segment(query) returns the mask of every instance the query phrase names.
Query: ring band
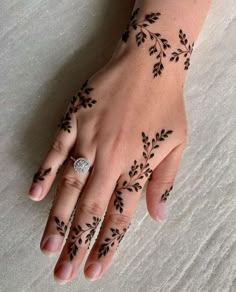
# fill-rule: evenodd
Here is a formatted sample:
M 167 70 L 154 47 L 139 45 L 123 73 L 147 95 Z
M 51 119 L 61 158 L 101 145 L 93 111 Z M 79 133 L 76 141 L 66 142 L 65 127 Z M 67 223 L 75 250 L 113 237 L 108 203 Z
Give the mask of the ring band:
M 75 171 L 79 173 L 88 173 L 86 172 L 90 171 L 91 167 L 89 161 L 85 158 L 81 157 L 77 158 L 75 158 L 72 156 L 70 156 L 70 159 L 74 162 L 73 166 Z

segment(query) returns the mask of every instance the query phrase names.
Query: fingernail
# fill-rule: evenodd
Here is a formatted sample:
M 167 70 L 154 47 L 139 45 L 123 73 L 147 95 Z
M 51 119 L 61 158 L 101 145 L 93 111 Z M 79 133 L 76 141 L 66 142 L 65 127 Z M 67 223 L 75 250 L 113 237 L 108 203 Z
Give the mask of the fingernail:
M 48 252 L 54 252 L 58 251 L 59 248 L 62 242 L 62 237 L 58 235 L 52 235 L 50 236 L 49 236 L 47 240 L 46 239 L 46 243 L 45 241 L 42 246 L 42 250 Z
M 166 204 L 165 202 L 160 202 L 157 206 L 157 210 L 156 208 L 157 213 L 156 216 L 157 220 L 163 221 L 165 216 L 165 212 Z
M 87 278 L 92 281 L 97 280 L 99 277 L 102 271 L 102 265 L 100 263 L 96 262 L 97 263 L 90 264 L 86 270 L 85 272 L 86 274 L 85 273 L 86 278 Z
M 70 278 L 72 273 L 72 264 L 68 262 L 63 262 L 55 269 L 54 276 L 55 280 L 60 283 L 63 284 L 67 282 Z
M 36 200 L 40 198 L 42 191 L 42 186 L 38 184 L 33 184 L 30 189 L 29 192 L 29 194 L 30 198 L 34 200 L 35 198 Z

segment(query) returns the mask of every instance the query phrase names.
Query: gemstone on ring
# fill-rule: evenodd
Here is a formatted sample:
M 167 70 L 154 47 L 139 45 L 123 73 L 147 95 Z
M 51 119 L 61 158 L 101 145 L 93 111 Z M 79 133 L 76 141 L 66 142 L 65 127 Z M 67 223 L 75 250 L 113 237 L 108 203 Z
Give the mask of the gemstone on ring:
M 89 161 L 87 159 L 83 158 L 79 158 L 75 160 L 74 163 L 74 167 L 75 171 L 81 173 L 85 173 L 89 171 L 90 165 Z

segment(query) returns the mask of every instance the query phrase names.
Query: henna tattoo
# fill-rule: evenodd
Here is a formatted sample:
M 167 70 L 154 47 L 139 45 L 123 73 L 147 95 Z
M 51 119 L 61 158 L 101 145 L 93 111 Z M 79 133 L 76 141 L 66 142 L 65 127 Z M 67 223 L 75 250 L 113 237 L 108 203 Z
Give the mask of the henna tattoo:
M 67 225 L 62 221 L 60 221 L 58 217 L 54 216 L 54 219 L 57 226 L 56 228 L 60 235 L 64 237 L 67 229 Z
M 70 133 L 71 129 L 71 124 L 72 114 L 75 113 L 82 108 L 91 108 L 97 101 L 89 96 L 89 95 L 93 89 L 94 88 L 88 87 L 88 80 L 86 80 L 84 84 L 81 87 L 77 95 L 72 97 L 69 105 L 69 109 L 66 112 L 61 119 L 61 120 L 58 125 L 59 128 Z
M 152 169 L 150 169 L 148 161 L 155 156 L 153 150 L 159 147 L 158 141 L 159 142 L 163 141 L 174 131 L 162 129 L 160 133 L 156 133 L 155 138 L 154 137 L 150 143 L 148 136 L 147 137 L 143 131 L 142 134 L 142 140 L 144 149 L 143 154 L 144 162 L 139 164 L 138 165 L 137 160 L 135 160 L 129 172 L 129 178 L 130 176 L 129 182 L 125 180 L 122 184 L 122 186 L 118 187 L 118 183 L 116 184 L 114 192 L 115 192 L 115 196 L 114 205 L 116 209 L 121 213 L 123 212 L 124 203 L 123 200 L 122 195 L 125 190 L 131 192 L 135 191 L 137 192 L 143 188 L 138 181 L 143 179 L 146 176 L 149 180 L 152 173 Z
M 89 241 L 89 246 L 91 241 L 95 233 L 95 231 L 98 225 L 101 220 L 100 218 L 94 216 L 92 224 L 88 223 L 86 223 L 87 229 L 83 229 L 79 224 L 73 228 L 73 232 L 72 234 L 70 243 L 68 247 L 68 254 L 71 261 L 73 260 L 77 253 L 80 245 L 82 245 L 83 242 L 82 237 L 83 234 L 87 233 L 85 238 L 84 242 L 86 245 Z
M 43 181 L 45 176 L 49 174 L 51 172 L 51 168 L 50 168 L 43 170 L 41 169 L 34 174 L 33 178 L 33 182 L 35 183 L 39 181 Z
M 188 38 L 187 40 L 186 35 L 180 28 L 179 32 L 179 36 L 180 42 L 184 47 L 184 49 L 182 49 L 178 48 L 177 51 L 172 52 L 172 56 L 170 59 L 170 61 L 174 62 L 172 61 L 178 62 L 179 60 L 179 56 L 182 55 L 183 55 L 185 59 L 184 65 L 185 67 L 183 68 L 187 71 L 190 65 L 190 57 L 192 53 L 194 44 L 194 41 L 191 46 L 188 42 Z
M 173 187 L 172 185 L 168 191 L 167 189 L 163 195 L 162 193 L 161 201 L 166 201 L 168 196 L 169 196 L 170 191 L 174 188 Z
M 118 242 L 118 246 L 119 244 L 123 238 L 130 225 L 130 223 L 127 228 L 123 228 L 122 231 L 119 231 L 119 229 L 110 228 L 110 230 L 112 233 L 111 237 L 104 240 L 104 243 L 101 244 L 99 248 L 98 255 L 98 259 L 103 256 L 106 256 L 110 249 L 110 247 L 114 246 L 116 240 Z
M 162 37 L 160 33 L 155 33 L 149 30 L 149 26 L 157 21 L 161 15 L 160 13 L 154 13 L 146 14 L 144 20 L 137 21 L 136 17 L 139 12 L 139 7 L 131 14 L 130 21 L 125 31 L 122 35 L 123 42 L 127 42 L 130 34 L 130 29 L 139 30 L 139 31 L 136 35 L 136 41 L 138 46 L 145 42 L 148 36 L 153 43 L 153 44 L 149 49 L 149 56 L 155 56 L 157 61 L 153 66 L 153 76 L 154 78 L 161 75 L 164 69 L 163 60 L 166 56 L 165 50 L 171 47 L 167 40 Z

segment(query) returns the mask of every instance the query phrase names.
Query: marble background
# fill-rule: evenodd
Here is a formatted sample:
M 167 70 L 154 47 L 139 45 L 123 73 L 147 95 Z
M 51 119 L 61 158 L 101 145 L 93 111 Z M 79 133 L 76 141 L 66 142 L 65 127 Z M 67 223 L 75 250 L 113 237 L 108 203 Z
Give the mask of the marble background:
M 27 196 L 28 187 L 34 173 L 51 142 L 58 121 L 70 97 L 82 82 L 103 65 L 109 58 L 132 9 L 130 1 L 89 0 L 51 1 L 2 0 L 0 4 L 0 147 L 1 158 L 0 185 L 1 196 L 0 207 L 1 242 L 0 247 L 0 292 L 74 291 L 117 292 L 236 292 L 236 209 L 235 174 L 236 140 L 235 136 L 236 122 L 235 118 L 236 104 L 236 4 L 235 0 L 213 0 L 211 9 L 196 44 L 185 86 L 185 96 L 189 130 L 189 141 L 183 156 L 173 192 L 167 206 L 167 215 L 164 223 L 157 223 L 149 217 L 146 209 L 145 196 L 143 195 L 128 233 L 119 248 L 110 268 L 99 282 L 90 282 L 85 279 L 81 268 L 76 280 L 65 286 L 60 286 L 53 281 L 52 273 L 56 258 L 47 258 L 39 251 L 39 244 L 55 189 L 40 203 L 31 202 Z

